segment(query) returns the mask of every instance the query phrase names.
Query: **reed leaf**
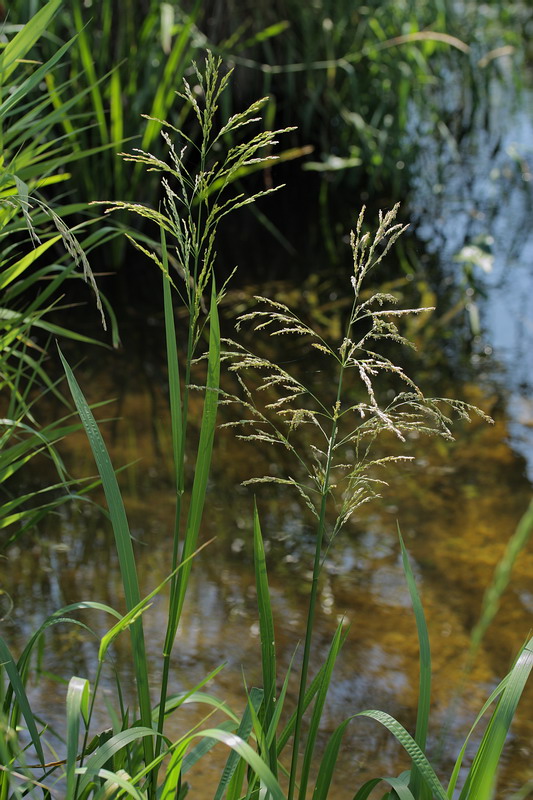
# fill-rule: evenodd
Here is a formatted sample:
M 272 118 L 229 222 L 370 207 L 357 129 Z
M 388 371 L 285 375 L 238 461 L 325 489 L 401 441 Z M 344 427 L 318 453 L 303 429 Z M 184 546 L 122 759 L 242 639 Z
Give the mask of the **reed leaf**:
M 83 792 L 87 789 L 92 780 L 99 775 L 101 769 L 103 769 L 105 764 L 124 748 L 133 743 L 144 741 L 158 735 L 152 728 L 140 726 L 127 729 L 116 734 L 100 745 L 94 754 L 90 756 L 85 766 L 76 769 L 76 774 L 81 776 L 79 781 L 78 792 L 79 796 L 83 796 Z M 148 749 L 153 752 L 153 745 Z
M 370 795 L 376 786 L 383 782 L 388 784 L 393 789 L 394 794 L 387 793 L 382 800 L 392 800 L 392 798 L 403 800 L 417 800 L 402 778 L 388 777 L 381 777 L 383 778 L 372 779 L 366 782 L 358 791 L 354 796 L 353 800 L 366 800 Z
M 173 612 L 173 625 L 166 646 L 174 639 L 185 599 L 191 566 L 187 560 L 194 551 L 196 547 L 205 500 L 216 424 L 220 375 L 220 331 L 215 283 L 213 278 L 211 292 L 211 302 L 209 314 L 209 349 L 207 367 L 206 389 L 194 478 L 183 546 L 182 560 L 187 561 L 178 576 L 175 602 L 176 606 Z
M 61 6 L 63 0 L 49 0 L 49 2 L 36 12 L 29 21 L 22 28 L 5 46 L 0 52 L 0 79 L 4 84 L 16 68 L 19 61 L 24 58 L 49 27 L 51 21 Z
M 398 721 L 388 714 L 384 712 L 373 710 L 368 710 L 357 713 L 354 717 L 364 716 L 376 720 L 386 727 L 395 737 L 399 743 L 403 746 L 417 768 L 421 777 L 432 793 L 439 800 L 449 800 L 448 796 L 441 784 L 432 766 L 418 745 L 413 738 Z M 412 797 L 410 790 L 408 794 Z
M 71 393 L 90 444 L 102 482 L 115 539 L 127 609 L 131 612 L 141 601 L 137 574 L 136 563 L 132 545 L 131 536 L 122 498 L 114 470 L 103 439 L 93 415 L 67 361 L 59 349 L 60 356 Z M 135 673 L 137 682 L 137 692 L 142 724 L 146 726 L 151 725 L 151 705 L 148 680 L 148 667 L 141 618 L 136 618 L 130 626 Z M 147 762 L 153 758 L 152 741 L 145 742 Z
M 80 717 L 82 717 L 86 726 L 89 720 L 89 682 L 84 678 L 72 677 L 69 682 L 67 693 L 66 707 L 67 717 L 67 759 L 66 768 L 67 796 L 74 798 L 76 781 L 75 768 L 78 752 Z
M 309 725 L 300 779 L 299 799 L 305 800 L 310 771 L 313 761 L 315 743 L 333 671 L 343 640 L 343 619 L 338 625 L 331 643 L 321 676 Z
M 272 795 L 270 800 L 285 800 L 285 796 L 277 780 L 263 759 L 252 748 L 252 747 L 235 734 L 217 729 L 208 729 L 198 733 L 193 734 L 189 739 L 200 737 L 205 738 L 211 738 L 226 745 L 242 758 L 248 764 L 264 786 L 264 790 Z
M 42 764 L 46 763 L 40 737 L 37 729 L 36 722 L 25 689 L 23 679 L 6 643 L 0 635 L 0 663 L 2 667 L 6 672 L 10 682 L 10 686 L 14 694 L 16 702 L 24 718 L 31 741 Z M 4 713 L 7 713 L 8 709 L 4 707 Z
M 504 744 L 513 720 L 517 706 L 526 683 L 533 667 L 533 637 L 523 648 L 509 674 L 503 691 L 485 732 L 469 772 L 459 800 L 490 800 L 493 796 L 496 777 Z
M 245 709 L 239 726 L 235 735 L 239 737 L 246 742 L 252 730 L 253 723 L 252 720 L 252 711 L 257 714 L 265 696 L 262 689 L 253 688 L 250 693 L 247 705 Z M 229 755 L 214 796 L 214 800 L 222 800 L 229 784 L 234 775 L 241 760 L 241 756 L 236 751 L 232 751 Z
M 276 649 L 274 625 L 271 604 L 265 553 L 257 505 L 254 500 L 253 532 L 254 540 L 254 562 L 260 633 L 263 687 L 265 696 L 263 707 L 263 722 L 266 732 L 270 729 L 275 710 L 277 673 L 276 668 Z M 275 735 L 269 744 L 270 756 L 270 768 L 275 776 L 277 772 L 277 749 Z

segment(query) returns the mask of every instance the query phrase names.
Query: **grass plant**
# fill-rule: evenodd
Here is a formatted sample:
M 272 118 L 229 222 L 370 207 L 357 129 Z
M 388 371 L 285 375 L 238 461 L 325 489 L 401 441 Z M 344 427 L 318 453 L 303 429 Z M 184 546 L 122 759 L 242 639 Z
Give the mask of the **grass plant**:
M 5 402 L 0 428 L 0 481 L 2 488 L 0 528 L 11 530 L 2 543 L 3 547 L 50 508 L 65 500 L 69 480 L 54 444 L 75 427 L 75 422 L 63 420 L 44 427 L 38 424 L 37 396 L 44 392 L 62 396 L 54 380 L 48 375 L 46 346 L 52 336 L 60 336 L 87 343 L 95 340 L 60 325 L 51 318 L 51 312 L 59 312 L 62 292 L 68 281 L 83 279 L 92 287 L 105 326 L 102 302 L 87 257 L 92 248 L 112 238 L 116 233 L 110 225 L 100 225 L 97 229 L 85 222 L 69 228 L 68 219 L 84 210 L 82 204 L 50 205 L 44 194 L 50 187 L 62 184 L 70 176 L 65 167 L 85 154 L 72 152 L 68 138 L 50 134 L 62 114 L 67 114 L 76 98 L 71 98 L 61 111 L 39 93 L 39 86 L 69 54 L 74 41 L 69 41 L 42 63 L 31 59 L 61 5 L 60 0 L 50 0 L 4 44 L 0 52 L 0 243 L 0 391 Z M 54 485 L 36 494 L 13 491 L 14 482 L 20 479 L 20 471 L 38 452 L 49 455 L 57 477 Z M 118 341 L 113 311 L 107 310 L 112 323 L 113 340 Z
M 49 97 L 58 112 L 57 129 L 69 138 L 73 153 L 93 153 L 87 158 L 75 159 L 72 169 L 83 200 L 99 196 L 157 203 L 159 183 L 140 168 L 126 175 L 124 163 L 113 156 L 123 141 L 138 136 L 140 115 L 151 117 L 139 141 L 142 149 L 164 158 L 158 133 L 164 118 L 193 138 L 199 133 L 191 105 L 175 105 L 175 89 L 184 77 L 191 78 L 190 64 L 207 46 L 238 69 L 237 91 L 224 97 L 224 111 L 229 117 L 239 102 L 262 94 L 270 97 L 262 112 L 265 127 L 299 126 L 285 158 L 305 157 L 304 169 L 318 172 L 325 179 L 315 183 L 324 216 L 321 237 L 335 253 L 337 237 L 329 234 L 337 220 L 327 214 L 341 186 L 383 193 L 389 198 L 405 197 L 412 185 L 409 171 L 415 149 L 407 127 L 413 107 L 422 108 L 435 136 L 440 135 L 447 141 L 459 140 L 471 122 L 467 113 L 449 112 L 435 87 L 446 85 L 443 76 L 452 71 L 465 96 L 460 108 L 467 110 L 482 104 L 487 85 L 499 76 L 501 56 L 511 56 L 518 65 L 529 14 L 522 6 L 513 15 L 501 4 L 488 4 L 481 9 L 469 2 L 459 8 L 438 0 L 415 6 L 409 2 L 373 2 L 355 7 L 349 0 L 322 0 L 306 5 L 294 0 L 278 0 L 274 3 L 229 2 L 225 14 L 216 0 L 181 0 L 177 2 L 122 0 L 74 0 L 62 4 L 49 35 L 49 53 L 56 53 L 57 42 L 78 37 L 70 59 L 45 76 Z M 35 0 L 19 0 L 11 5 L 6 30 L 29 18 L 37 10 Z M 123 239 L 113 241 L 113 261 L 123 257 Z M 72 86 L 77 99 L 73 105 L 69 100 Z
M 429 309 L 399 309 L 390 293 L 363 294 L 363 282 L 380 265 L 405 229 L 396 222 L 397 207 L 380 217 L 376 233 L 367 232 L 362 211 L 352 234 L 351 306 L 340 339 L 331 342 L 320 335 L 287 306 L 263 297 L 238 322 L 274 336 L 302 337 L 315 357 L 333 362 L 336 378 L 332 385 L 306 385 L 278 364 L 256 355 L 236 341 L 221 341 L 218 306 L 226 286 L 216 279 L 216 234 L 221 219 L 269 192 L 249 197 L 238 192 L 233 178 L 242 168 L 271 162 L 271 148 L 287 129 L 247 135 L 266 101 L 260 100 L 217 127 L 217 112 L 231 75 L 221 72 L 221 61 L 208 53 L 204 69 L 194 68 L 200 95 L 185 80 L 182 100 L 191 106 L 202 134 L 195 142 L 168 122 L 161 124 L 168 162 L 139 148 L 125 159 L 160 174 L 164 201 L 159 209 L 126 201 L 108 204 L 108 210 L 134 212 L 158 227 L 160 247 L 151 251 L 142 237 L 133 238 L 136 245 L 161 270 L 174 464 L 175 518 L 167 578 L 143 598 L 139 586 L 139 569 L 124 503 L 102 434 L 66 359 L 60 354 L 70 390 L 88 437 L 102 483 L 117 550 L 126 609 L 124 613 L 91 599 L 61 608 L 42 623 L 17 658 L 0 636 L 0 756 L 0 799 L 67 796 L 71 800 L 131 797 L 141 800 L 183 800 L 188 793 L 187 772 L 199 759 L 207 759 L 214 744 L 223 743 L 230 752 L 212 796 L 218 800 L 284 800 L 327 799 L 345 727 L 361 715 L 383 723 L 396 737 L 412 761 L 412 768 L 400 777 L 377 778 L 354 790 L 356 800 L 365 800 L 383 779 L 390 787 L 388 797 L 405 800 L 452 799 L 466 748 L 462 748 L 446 790 L 425 753 L 431 692 L 431 658 L 424 614 L 405 548 L 400 538 L 406 578 L 414 607 L 420 645 L 420 704 L 414 737 L 385 711 L 356 711 L 331 734 L 314 776 L 318 735 L 329 688 L 346 633 L 340 621 L 323 664 L 316 666 L 313 650 L 319 582 L 323 564 L 339 530 L 362 504 L 377 499 L 384 484 L 381 468 L 409 457 L 393 450 L 389 456 L 373 455 L 376 439 L 402 444 L 412 432 L 451 438 L 452 417 L 483 413 L 467 404 L 446 398 L 428 398 L 390 355 L 391 348 L 408 344 L 401 331 L 404 316 Z M 204 511 L 218 408 L 220 402 L 244 409 L 244 418 L 232 423 L 242 438 L 281 447 L 296 460 L 296 474 L 250 478 L 250 484 L 269 482 L 294 488 L 302 500 L 302 513 L 311 513 L 315 522 L 312 578 L 302 656 L 297 653 L 286 674 L 278 675 L 274 622 L 260 518 L 256 507 L 253 516 L 253 545 L 261 643 L 262 687 L 244 687 L 245 709 L 239 715 L 204 687 L 218 673 L 219 667 L 186 693 L 168 695 L 172 653 L 185 602 L 192 564 L 199 549 L 200 525 Z M 69 623 L 80 626 L 95 635 L 98 645 L 93 677 L 72 676 L 66 694 L 63 757 L 45 760 L 46 731 L 33 712 L 26 688 L 33 658 L 50 626 Z M 487 800 L 492 796 L 496 769 L 521 693 L 533 664 L 531 641 L 520 652 L 511 671 L 488 699 L 472 729 L 494 701 L 498 701 L 460 794 L 461 800 Z M 108 705 L 110 728 L 94 732 L 94 715 L 112 642 L 127 632 L 131 639 L 136 703 L 127 709 L 119 675 L 114 703 Z M 154 691 L 144 638 L 144 617 L 154 596 L 169 585 L 166 637 L 158 665 L 160 680 Z M 167 737 L 167 720 L 193 701 L 206 709 L 202 721 L 173 741 Z M 530 516 L 513 542 L 489 600 L 492 607 L 531 528 Z M 190 392 L 197 387 L 205 393 L 198 446 L 191 449 Z M 187 313 L 183 360 L 179 354 L 174 308 L 177 297 Z M 242 389 L 239 396 L 221 389 L 221 369 L 226 363 Z M 93 620 L 98 611 L 111 620 L 106 633 L 98 632 Z M 304 426 L 311 432 L 309 446 L 302 452 L 296 436 Z M 294 675 L 300 685 L 295 706 L 290 707 L 289 682 Z M 191 499 L 185 514 L 184 493 Z

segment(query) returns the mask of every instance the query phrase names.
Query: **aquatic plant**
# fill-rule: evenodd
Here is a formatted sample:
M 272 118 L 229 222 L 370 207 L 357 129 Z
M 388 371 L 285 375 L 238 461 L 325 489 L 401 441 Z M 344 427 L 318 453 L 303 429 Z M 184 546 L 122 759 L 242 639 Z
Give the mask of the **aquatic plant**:
M 124 163 L 113 156 L 122 142 L 138 135 L 140 114 L 147 113 L 151 118 L 142 134 L 140 147 L 164 158 L 159 120 L 166 119 L 194 139 L 199 131 L 189 106 L 175 105 L 175 90 L 183 77 L 191 78 L 190 64 L 207 46 L 239 70 L 235 90 L 224 98 L 225 114 L 249 97 L 270 96 L 262 112 L 266 127 L 299 126 L 286 157 L 307 156 L 302 166 L 327 178 L 311 183 L 320 199 L 323 216 L 319 244 L 326 242 L 331 252 L 338 252 L 336 226 L 346 202 L 335 204 L 339 184 L 373 190 L 392 198 L 405 197 L 412 185 L 409 170 L 416 147 L 406 131 L 412 104 L 430 108 L 435 135 L 460 138 L 452 123 L 465 124 L 466 114 L 459 114 L 450 122 L 444 102 L 434 100 L 431 88 L 446 84 L 443 66 L 456 68 L 465 99 L 460 108 L 467 109 L 477 101 L 478 87 L 498 72 L 499 57 L 519 50 L 530 16 L 522 6 L 511 14 L 503 5 L 489 4 L 480 9 L 467 3 L 458 8 L 436 0 L 417 6 L 404 2 L 367 3 L 356 7 L 348 0 L 325 0 L 307 5 L 295 0 L 271 3 L 230 2 L 225 14 L 213 0 L 171 2 L 124 0 L 75 0 L 63 4 L 54 21 L 49 46 L 77 35 L 78 43 L 69 61 L 46 76 L 46 89 L 57 108 L 64 107 L 69 85 L 74 84 L 79 95 L 75 106 L 57 118 L 58 129 L 68 135 L 74 150 L 90 152 L 89 157 L 71 165 L 82 198 L 102 197 L 157 203 L 159 182 L 139 169 L 127 174 Z M 12 2 L 7 25 L 25 20 L 36 10 L 34 0 Z M 122 240 L 101 253 L 105 260 L 113 249 L 113 264 L 123 255 Z
M 196 144 L 166 122 L 162 133 L 168 149 L 168 163 L 142 150 L 125 157 L 161 174 L 165 202 L 160 210 L 127 202 L 110 204 L 108 209 L 132 211 L 158 226 L 161 248 L 152 251 L 138 234 L 133 241 L 162 272 L 175 484 L 175 518 L 169 576 L 142 599 L 134 544 L 116 476 L 99 428 L 66 359 L 61 355 L 70 390 L 88 436 L 103 486 L 120 566 L 126 613 L 92 599 L 61 608 L 42 623 L 16 660 L 1 636 L 0 729 L 0 798 L 53 797 L 59 780 L 65 783 L 68 800 L 132 797 L 142 800 L 185 798 L 187 771 L 219 741 L 231 750 L 213 797 L 281 800 L 307 796 L 319 728 L 334 667 L 345 636 L 342 623 L 338 626 L 325 661 L 310 680 L 318 582 L 324 559 L 336 533 L 361 504 L 375 498 L 384 483 L 377 470 L 405 456 L 373 457 L 372 446 L 379 435 L 402 442 L 413 431 L 449 437 L 452 412 L 463 418 L 479 411 L 456 400 L 427 398 L 389 354 L 388 345 L 407 344 L 401 330 L 402 318 L 412 310 L 398 309 L 391 294 L 362 295 L 362 282 L 383 260 L 404 229 L 395 222 L 396 208 L 380 217 L 376 233 L 365 232 L 362 212 L 352 235 L 353 270 L 351 281 L 352 302 L 342 337 L 334 343 L 322 338 L 287 306 L 264 298 L 239 320 L 277 336 L 304 336 L 317 357 L 333 360 L 337 376 L 335 385 L 309 387 L 276 363 L 254 355 L 241 344 L 229 342 L 222 354 L 218 307 L 225 286 L 217 287 L 215 246 L 218 223 L 227 214 L 268 193 L 262 191 L 252 198 L 236 193 L 232 177 L 244 166 L 269 164 L 277 135 L 286 131 L 263 131 L 246 139 L 243 135 L 256 120 L 262 100 L 216 127 L 216 112 L 231 76 L 221 73 L 221 62 L 208 53 L 204 69 L 195 71 L 203 95 L 198 97 L 185 82 L 182 98 L 192 106 L 203 136 Z M 173 646 L 185 603 L 191 566 L 197 553 L 219 402 L 242 405 L 248 414 L 239 422 L 244 438 L 284 446 L 309 479 L 273 476 L 266 479 L 294 487 L 316 519 L 313 575 L 296 707 L 289 709 L 288 688 L 293 666 L 283 677 L 277 674 L 273 616 L 259 513 L 254 511 L 253 540 L 261 642 L 263 687 L 246 689 L 246 708 L 239 715 L 204 688 L 221 666 L 184 693 L 168 696 Z M 98 643 L 94 678 L 72 676 L 66 689 L 65 757 L 45 760 L 46 733 L 31 706 L 26 689 L 32 659 L 49 627 L 59 623 L 77 624 L 92 634 Z M 421 646 L 420 710 L 414 738 L 383 711 L 358 712 L 384 723 L 404 746 L 414 764 L 409 774 L 387 780 L 393 797 L 409 800 L 451 797 L 464 752 L 459 755 L 448 793 L 444 790 L 424 753 L 430 701 L 430 664 L 428 638 L 413 575 L 402 543 L 406 576 L 413 601 Z M 529 644 L 491 699 L 501 697 L 462 791 L 461 800 L 490 798 L 494 771 L 531 663 Z M 92 727 L 103 671 L 116 638 L 130 632 L 137 706 L 126 708 L 120 674 L 113 705 L 108 704 L 110 727 L 95 733 Z M 168 584 L 170 592 L 166 637 L 156 674 L 151 672 L 144 639 L 143 618 L 153 598 Z M 314 784 L 314 798 L 326 800 L 343 735 L 352 717 L 341 724 L 328 741 Z M 204 406 L 198 443 L 191 453 L 189 401 L 195 369 L 205 363 Z M 166 735 L 166 720 L 192 701 L 206 708 L 204 719 L 172 742 Z M 178 296 L 187 313 L 185 362 L 179 362 L 174 313 L 174 297 Z M 238 398 L 220 388 L 221 365 L 228 363 L 245 395 Z M 516 539 L 490 600 L 494 608 L 518 546 L 527 538 L 523 531 Z M 301 452 L 293 437 L 303 425 L 317 435 L 308 452 Z M 259 405 L 249 384 L 251 374 L 259 374 L 259 392 L 277 392 L 273 400 Z M 193 148 L 197 169 L 193 174 L 183 159 L 183 147 Z M 367 798 L 381 778 L 358 789 L 356 800 Z M 97 627 L 96 616 L 112 620 L 104 635 Z M 302 759 L 303 716 L 310 711 Z M 223 714 L 223 722 L 209 722 L 213 709 Z M 150 681 L 159 676 L 155 705 Z M 182 500 L 186 491 L 191 492 L 187 514 Z M 195 462 L 191 474 L 186 468 L 186 456 Z M 29 742 L 36 754 L 37 767 L 28 753 Z M 338 504 L 330 523 L 329 506 Z M 208 353 L 200 354 L 207 337 Z M 227 135 L 226 150 L 218 150 Z
M 49 59 L 40 63 L 31 58 L 61 5 L 60 0 L 50 0 L 4 44 L 0 54 L 0 239 L 2 247 L 0 258 L 0 390 L 3 402 L 3 414 L 0 424 L 0 480 L 3 495 L 0 507 L 0 529 L 11 529 L 3 537 L 1 549 L 51 508 L 65 501 L 70 481 L 54 444 L 78 424 L 64 419 L 44 427 L 39 425 L 36 407 L 39 395 L 49 393 L 61 397 L 61 391 L 48 373 L 46 345 L 51 337 L 59 336 L 86 343 L 94 340 L 59 325 L 50 318 L 52 310 L 58 312 L 61 293 L 68 281 L 81 278 L 92 286 L 104 326 L 103 305 L 87 257 L 92 248 L 117 234 L 110 225 L 102 225 L 91 231 L 85 221 L 73 227 L 67 224 L 73 212 L 83 212 L 84 205 L 50 204 L 45 194 L 48 188 L 68 179 L 67 165 L 84 156 L 82 151 L 72 153 L 69 138 L 52 136 L 50 132 L 57 120 L 73 106 L 75 96 L 60 109 L 55 108 L 50 100 L 40 94 L 39 85 L 69 53 L 74 41 L 67 42 Z M 22 493 L 13 485 L 24 467 L 38 453 L 48 454 L 56 476 L 54 484 L 39 492 Z M 112 312 L 109 308 L 114 341 L 118 335 Z

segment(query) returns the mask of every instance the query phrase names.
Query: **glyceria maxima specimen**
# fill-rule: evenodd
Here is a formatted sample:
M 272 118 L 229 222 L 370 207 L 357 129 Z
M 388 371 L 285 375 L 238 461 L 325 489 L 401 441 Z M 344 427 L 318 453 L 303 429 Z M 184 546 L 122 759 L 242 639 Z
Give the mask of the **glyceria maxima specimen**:
M 367 299 L 362 298 L 362 286 L 369 273 L 384 259 L 406 227 L 396 222 L 397 205 L 392 210 L 379 216 L 379 225 L 374 235 L 363 233 L 364 209 L 360 213 L 351 240 L 353 271 L 351 278 L 352 302 L 341 341 L 329 343 L 285 305 L 263 297 L 257 297 L 258 308 L 239 317 L 238 326 L 250 322 L 256 332 L 266 330 L 270 336 L 305 336 L 318 355 L 330 362 L 328 376 L 335 375 L 333 386 L 330 376 L 318 392 L 274 362 L 258 356 L 233 341 L 227 343 L 226 359 L 243 389 L 244 399 L 238 400 L 247 412 L 246 418 L 227 424 L 238 428 L 243 439 L 283 446 L 293 455 L 303 478 L 271 475 L 252 479 L 246 483 L 269 482 L 294 486 L 316 518 L 315 550 L 290 773 L 289 800 L 293 797 L 296 786 L 302 718 L 306 693 L 319 580 L 325 547 L 361 504 L 377 497 L 384 481 L 375 475 L 376 467 L 408 459 L 405 455 L 373 456 L 373 446 L 378 436 L 389 434 L 403 442 L 412 431 L 451 439 L 452 414 L 469 421 L 472 412 L 489 419 L 483 412 L 463 402 L 446 398 L 427 398 L 403 368 L 379 351 L 379 344 L 393 342 L 403 346 L 411 344 L 400 332 L 398 324 L 404 316 L 432 310 L 423 308 L 399 309 L 393 294 L 376 292 Z M 302 452 L 292 433 L 304 423 L 314 432 L 312 444 Z M 276 398 L 260 407 L 248 385 L 250 372 L 254 374 L 258 392 L 275 392 Z M 380 379 L 385 375 L 391 376 L 399 387 L 382 402 L 379 390 Z M 305 759 L 298 797 L 305 798 L 307 775 Z M 360 384 L 356 395 L 362 398 L 353 403 L 353 383 Z M 329 504 L 334 505 L 333 524 L 329 522 Z M 238 398 L 227 395 L 223 402 L 234 403 Z
M 176 485 L 176 509 L 171 568 L 175 576 L 170 583 L 170 604 L 164 648 L 158 722 L 158 731 L 163 732 L 172 650 L 185 600 L 191 565 L 190 558 L 196 550 L 207 485 L 219 393 L 220 359 L 220 335 L 217 307 L 226 287 L 215 280 L 216 238 L 219 223 L 224 217 L 280 187 L 265 190 L 249 195 L 235 189 L 235 182 L 246 174 L 273 162 L 272 147 L 277 144 L 277 136 L 288 130 L 263 130 L 247 137 L 249 126 L 261 121 L 260 113 L 268 98 L 263 98 L 219 124 L 219 102 L 230 81 L 231 71 L 223 72 L 221 59 L 208 52 L 203 71 L 194 65 L 195 87 L 183 80 L 183 91 L 176 93 L 192 111 L 198 124 L 199 134 L 195 141 L 167 122 L 158 119 L 168 154 L 167 162 L 139 148 L 123 156 L 126 160 L 161 174 L 162 203 L 159 209 L 128 202 L 106 203 L 107 211 L 128 210 L 154 223 L 159 230 L 160 246 L 147 247 L 145 236 L 132 242 L 161 269 L 163 282 L 171 413 Z M 201 335 L 206 326 L 210 329 L 205 401 L 189 508 L 185 519 L 182 502 L 185 489 L 185 467 L 192 368 Z M 186 354 L 183 368 L 179 367 L 173 308 L 172 290 L 177 294 L 188 313 Z M 161 747 L 161 740 L 156 743 L 156 757 Z M 179 564 L 186 563 L 178 574 Z

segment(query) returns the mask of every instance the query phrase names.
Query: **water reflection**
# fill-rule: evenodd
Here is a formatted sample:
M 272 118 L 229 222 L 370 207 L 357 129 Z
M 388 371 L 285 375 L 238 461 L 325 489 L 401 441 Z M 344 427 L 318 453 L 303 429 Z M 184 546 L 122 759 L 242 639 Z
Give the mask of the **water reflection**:
M 336 622 L 342 618 L 350 629 L 329 697 L 321 744 L 345 716 L 370 707 L 387 710 L 412 731 L 416 715 L 418 647 L 396 534 L 396 520 L 400 521 L 421 589 L 433 644 L 434 672 L 431 753 L 441 752 L 444 775 L 478 709 L 507 668 L 531 626 L 533 555 L 525 553 L 516 567 L 514 580 L 468 681 L 468 688 L 450 714 L 450 703 L 462 680 L 470 630 L 478 615 L 483 593 L 512 529 L 529 500 L 530 486 L 524 475 L 524 459 L 510 448 L 507 421 L 501 414 L 493 427 L 478 421 L 459 430 L 456 443 L 414 438 L 409 444 L 415 463 L 391 473 L 383 501 L 364 507 L 334 542 L 322 578 L 314 663 L 323 663 Z M 251 491 L 238 486 L 239 481 L 268 467 L 272 453 L 237 443 L 225 429 L 216 444 L 203 538 L 217 538 L 196 560 L 184 620 L 175 647 L 170 692 L 189 689 L 220 664 L 227 664 L 210 688 L 237 709 L 244 708 L 243 671 L 249 686 L 259 682 L 258 623 L 251 551 Z M 44 523 L 34 541 L 10 548 L 4 581 L 15 607 L 2 627 L 17 650 L 46 615 L 65 604 L 90 597 L 122 609 L 123 603 L 114 545 L 107 525 L 94 505 L 66 506 Z M 121 474 L 138 558 L 143 593 L 151 591 L 168 573 L 173 501 L 165 436 L 169 426 L 164 403 L 164 383 L 151 378 L 134 383 L 120 398 L 120 419 L 105 427 L 115 463 L 126 463 L 141 451 L 144 459 Z M 298 664 L 310 578 L 312 543 L 309 522 L 291 493 L 265 488 L 257 493 L 268 552 L 281 676 L 294 656 Z M 65 687 L 50 675 L 67 680 L 72 673 L 93 678 L 98 640 L 71 626 L 55 626 L 47 635 L 41 676 L 31 688 L 32 700 L 59 729 L 64 718 Z M 345 737 L 334 797 L 347 800 L 366 778 L 403 769 L 407 763 L 391 736 L 376 723 L 359 719 L 352 722 Z M 503 785 L 511 788 L 532 777 L 529 743 L 533 729 L 533 694 L 527 690 L 501 772 Z M 145 616 L 148 649 L 153 666 L 153 686 L 157 687 L 168 597 L 162 593 Z M 97 364 L 88 364 L 79 375 L 83 387 L 96 397 L 113 395 L 123 382 L 115 361 L 106 369 L 100 354 Z M 83 436 L 67 441 L 68 460 L 89 475 L 95 471 Z M 133 684 L 127 635 L 113 645 L 113 662 L 124 677 L 126 692 Z M 217 778 L 203 765 L 191 776 L 195 797 L 212 797 Z M 453 389 L 490 410 L 497 407 L 490 386 L 484 392 L 469 385 Z M 187 730 L 201 712 L 187 709 L 171 723 L 170 736 Z M 104 617 L 90 618 L 98 637 L 110 623 Z M 105 684 L 108 699 L 114 703 L 113 671 L 109 668 Z M 107 725 L 104 707 L 100 708 L 98 723 Z M 297 689 L 291 683 L 288 697 L 294 703 Z M 202 397 L 194 396 L 193 411 L 198 412 Z M 155 410 L 157 425 L 145 425 Z M 114 406 L 101 413 L 114 418 Z
M 500 73 L 489 78 L 478 70 L 474 83 L 467 87 L 460 72 L 450 72 L 435 87 L 434 106 L 430 103 L 424 108 L 413 108 L 407 135 L 419 153 L 412 168 L 413 189 L 410 206 L 417 232 L 429 251 L 435 253 L 446 275 L 462 285 L 473 331 L 478 337 L 478 351 L 493 353 L 501 366 L 501 383 L 509 390 L 509 430 L 513 443 L 526 457 L 529 477 L 533 477 L 532 379 L 533 369 L 533 92 L 525 88 L 516 89 L 516 68 L 508 56 L 500 61 Z M 439 135 L 435 135 L 434 107 L 445 110 L 449 123 L 449 130 L 441 121 Z M 477 104 L 471 106 L 472 96 L 477 97 Z M 478 332 L 478 315 L 483 326 Z

